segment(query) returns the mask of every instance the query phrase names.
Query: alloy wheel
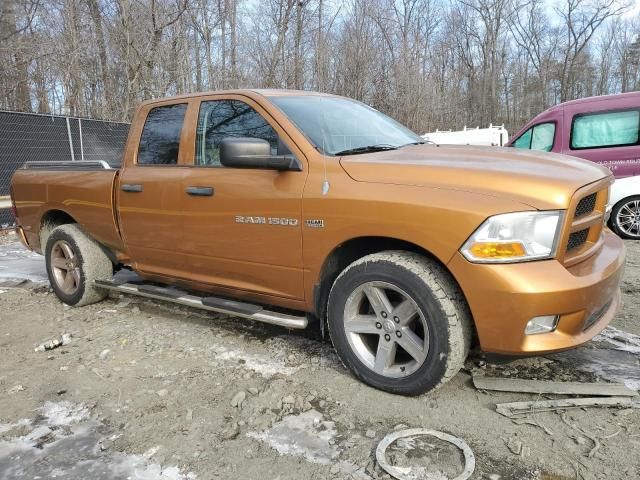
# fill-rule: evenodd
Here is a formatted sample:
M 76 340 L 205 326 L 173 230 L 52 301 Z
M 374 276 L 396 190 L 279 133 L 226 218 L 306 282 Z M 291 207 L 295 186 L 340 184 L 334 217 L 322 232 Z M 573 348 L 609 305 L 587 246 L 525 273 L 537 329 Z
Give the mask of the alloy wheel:
M 80 283 L 80 272 L 76 255 L 69 243 L 63 240 L 58 240 L 53 246 L 50 257 L 51 269 L 55 281 L 59 289 L 66 295 L 72 295 L 78 290 Z
M 626 203 L 619 208 L 615 221 L 619 229 L 624 233 L 631 237 L 640 237 L 640 200 L 636 199 Z
M 346 301 L 344 313 L 344 328 L 350 347 L 362 363 L 379 375 L 392 378 L 404 377 L 414 373 L 425 362 L 429 349 L 429 330 L 425 317 L 415 301 L 405 292 L 398 287 L 387 282 L 373 281 L 362 284 L 353 291 Z

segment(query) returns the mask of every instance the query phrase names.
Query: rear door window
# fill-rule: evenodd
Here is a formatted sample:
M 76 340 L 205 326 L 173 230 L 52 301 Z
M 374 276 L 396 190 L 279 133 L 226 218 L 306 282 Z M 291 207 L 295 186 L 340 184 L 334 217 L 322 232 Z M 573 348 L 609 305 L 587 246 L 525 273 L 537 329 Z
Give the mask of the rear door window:
M 621 111 L 576 115 L 573 120 L 571 135 L 571 149 L 577 149 L 602 148 L 620 146 L 635 145 L 639 144 L 640 128 L 640 110 L 627 110 Z
M 137 159 L 138 165 L 177 165 L 181 132 L 187 107 L 186 103 L 156 107 L 150 110 L 146 119 L 140 141 Z
M 221 167 L 219 152 L 219 146 L 222 139 L 226 137 L 245 137 L 260 138 L 269 142 L 272 154 L 277 154 L 279 138 L 277 133 L 273 128 L 259 113 L 246 103 L 238 100 L 216 100 L 202 102 L 200 106 L 196 137 L 195 165 L 200 166 L 208 166 Z
M 529 149 L 548 152 L 552 150 L 555 136 L 555 123 L 551 122 L 539 124 L 529 129 L 513 142 L 514 148 Z

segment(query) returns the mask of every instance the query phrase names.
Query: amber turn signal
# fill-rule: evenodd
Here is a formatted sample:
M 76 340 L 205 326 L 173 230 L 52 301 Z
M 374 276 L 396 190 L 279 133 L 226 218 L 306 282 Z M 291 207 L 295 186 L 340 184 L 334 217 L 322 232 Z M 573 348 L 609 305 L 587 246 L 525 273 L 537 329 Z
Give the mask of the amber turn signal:
M 471 245 L 469 249 L 470 253 L 477 259 L 502 259 L 525 257 L 526 253 L 524 245 L 519 242 L 478 242 Z

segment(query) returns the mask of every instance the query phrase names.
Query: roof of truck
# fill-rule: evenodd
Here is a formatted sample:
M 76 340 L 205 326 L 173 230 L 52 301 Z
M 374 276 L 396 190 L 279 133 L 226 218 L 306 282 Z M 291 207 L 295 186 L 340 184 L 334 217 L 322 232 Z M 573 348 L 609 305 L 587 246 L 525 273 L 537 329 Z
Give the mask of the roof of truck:
M 264 97 L 273 96 L 336 96 L 331 94 L 312 91 L 288 89 L 235 89 L 231 90 L 225 90 L 198 92 L 167 97 L 156 98 L 145 101 L 141 104 L 150 104 L 174 100 L 178 100 L 217 94 L 238 94 L 252 96 L 259 95 Z

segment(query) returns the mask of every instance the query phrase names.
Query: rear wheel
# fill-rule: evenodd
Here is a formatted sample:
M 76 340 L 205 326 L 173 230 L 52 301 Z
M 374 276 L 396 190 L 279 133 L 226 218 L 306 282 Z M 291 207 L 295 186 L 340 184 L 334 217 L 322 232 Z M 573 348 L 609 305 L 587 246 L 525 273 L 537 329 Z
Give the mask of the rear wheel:
M 613 229 L 621 238 L 638 240 L 640 237 L 640 194 L 623 199 L 614 206 L 611 213 L 611 224 Z
M 399 251 L 388 251 L 367 256 L 351 264 L 336 280 L 329 297 L 328 322 L 332 340 L 339 356 L 355 376 L 371 386 L 393 393 L 408 395 L 416 395 L 435 389 L 455 375 L 462 366 L 469 350 L 472 329 L 469 311 L 459 288 L 448 272 L 436 262 L 417 254 Z
M 105 298 L 108 292 L 94 287 L 94 280 L 108 280 L 113 274 L 113 265 L 98 243 L 90 237 L 76 224 L 67 224 L 54 228 L 48 237 L 45 251 L 45 255 L 47 271 L 51 285 L 58 298 L 68 305 L 81 306 L 97 302 Z

